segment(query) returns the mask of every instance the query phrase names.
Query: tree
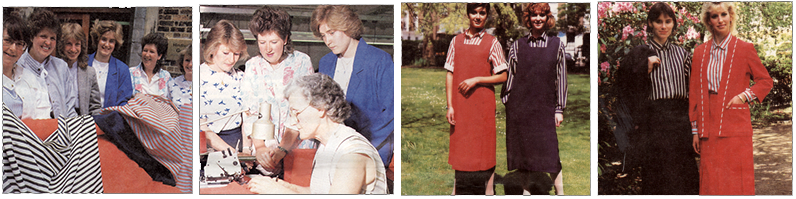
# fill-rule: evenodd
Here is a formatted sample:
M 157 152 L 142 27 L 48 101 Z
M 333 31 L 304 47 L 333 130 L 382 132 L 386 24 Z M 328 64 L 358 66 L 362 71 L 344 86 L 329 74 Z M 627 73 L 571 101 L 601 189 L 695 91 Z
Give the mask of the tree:
M 555 28 L 557 32 L 566 32 L 569 26 L 575 27 L 575 35 L 580 34 L 586 31 L 588 27 L 583 27 L 583 21 L 586 13 L 590 12 L 590 5 L 587 3 L 563 3 L 558 5 L 558 14 Z

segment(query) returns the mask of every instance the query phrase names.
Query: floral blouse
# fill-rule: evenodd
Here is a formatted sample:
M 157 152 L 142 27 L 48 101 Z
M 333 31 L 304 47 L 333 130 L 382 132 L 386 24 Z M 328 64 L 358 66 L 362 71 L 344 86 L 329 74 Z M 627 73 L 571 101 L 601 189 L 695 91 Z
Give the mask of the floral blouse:
M 258 114 L 261 103 L 266 102 L 271 104 L 271 120 L 275 127 L 275 139 L 281 141 L 287 126 L 289 117 L 288 101 L 286 100 L 283 92 L 286 86 L 295 78 L 314 73 L 314 69 L 310 57 L 304 53 L 295 51 L 273 68 L 262 56 L 257 56 L 252 58 L 246 62 L 246 72 L 247 76 L 243 81 L 241 94 L 246 97 L 243 101 L 243 106 L 253 114 Z M 297 148 L 315 148 L 315 142 L 311 140 L 304 140 Z M 254 122 L 255 118 L 248 122 Z
M 186 104 L 192 104 L 192 81 L 186 80 L 184 75 L 180 76 L 172 79 L 169 84 L 170 88 L 169 87 L 171 99 L 175 105 L 180 106 Z
M 200 86 L 199 90 L 200 94 L 200 111 L 199 118 L 209 121 L 232 114 L 234 114 L 242 110 L 242 100 L 240 86 L 244 77 L 244 73 L 237 69 L 233 69 L 229 72 L 214 72 L 206 63 L 200 64 Z M 208 126 L 213 132 L 217 133 L 223 130 L 230 130 L 240 127 L 242 120 L 241 113 L 236 116 L 233 116 L 213 122 L 209 122 Z
M 142 93 L 161 96 L 169 99 L 170 92 L 169 91 L 168 83 L 172 77 L 168 71 L 162 69 L 158 72 L 152 77 L 150 82 L 147 82 L 147 76 L 142 65 L 140 63 L 139 65 L 131 68 L 129 68 L 134 89 L 133 94 Z

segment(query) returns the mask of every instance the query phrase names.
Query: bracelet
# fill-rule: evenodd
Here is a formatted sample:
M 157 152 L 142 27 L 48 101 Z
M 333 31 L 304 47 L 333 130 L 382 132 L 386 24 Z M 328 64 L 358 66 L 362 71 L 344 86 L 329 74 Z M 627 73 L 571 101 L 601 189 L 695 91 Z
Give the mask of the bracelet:
M 282 151 L 287 155 L 289 152 L 288 150 L 280 146 L 277 146 L 278 149 Z

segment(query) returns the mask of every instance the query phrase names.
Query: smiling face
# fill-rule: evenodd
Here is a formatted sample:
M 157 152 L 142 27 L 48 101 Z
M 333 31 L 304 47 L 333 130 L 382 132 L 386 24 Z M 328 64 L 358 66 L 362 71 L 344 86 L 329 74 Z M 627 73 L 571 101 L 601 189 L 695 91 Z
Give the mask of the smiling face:
M 2 56 L 3 62 L 3 67 L 12 67 L 17 61 L 24 52 L 26 48 L 26 42 L 19 40 L 11 40 L 7 33 L 7 29 L 3 29 L 3 41 L 2 45 L 3 57 Z
M 102 34 L 99 39 L 97 51 L 97 55 L 98 57 L 109 58 L 111 55 L 115 48 L 116 42 L 116 37 L 114 32 L 110 31 L 109 31 Z
M 48 28 L 43 28 L 39 33 L 35 34 L 32 40 L 32 44 L 31 48 L 29 52 L 32 58 L 39 62 L 43 62 L 45 58 L 53 53 L 55 49 L 57 41 L 57 37 L 56 33 L 52 30 Z
M 64 47 L 63 50 L 63 54 L 66 55 L 66 56 L 68 60 L 64 60 L 69 63 L 73 63 L 77 61 L 79 55 L 80 55 L 82 48 L 82 42 L 74 38 L 70 38 L 63 42 Z
M 470 28 L 481 29 L 485 28 L 486 20 L 488 14 L 485 7 L 477 7 L 474 9 L 469 11 L 468 16 L 470 23 Z
M 350 37 L 343 32 L 344 31 L 333 30 L 329 27 L 327 23 L 322 23 L 319 27 L 319 31 L 321 35 L 321 38 L 334 54 L 345 57 L 351 57 L 348 55 L 353 55 L 354 52 L 348 52 L 349 47 L 352 45 L 353 38 Z
M 212 61 L 213 64 L 209 67 L 217 72 L 227 72 L 231 71 L 235 64 L 237 62 L 241 55 L 240 51 L 234 51 L 223 44 L 220 44 L 217 51 L 213 54 Z
M 671 17 L 665 14 L 661 14 L 658 18 L 648 23 L 649 27 L 653 28 L 653 33 L 655 41 L 661 44 L 665 43 L 668 37 L 671 35 L 674 21 Z
M 274 31 L 266 31 L 258 34 L 257 39 L 257 43 L 260 53 L 271 65 L 275 65 L 280 63 L 284 51 L 285 41 Z
M 142 63 L 146 71 L 149 71 L 154 69 L 157 63 L 160 59 L 162 56 L 157 53 L 157 48 L 155 44 L 145 44 L 142 50 Z
M 185 54 L 182 61 L 182 66 L 185 72 L 185 75 L 186 79 L 191 78 L 192 76 L 192 55 L 190 54 Z
M 730 14 L 727 9 L 721 6 L 713 6 L 709 12 L 709 17 L 710 19 L 708 23 L 716 37 L 720 38 L 724 38 L 730 34 L 730 28 L 731 21 Z
M 547 15 L 541 10 L 537 10 L 530 14 L 530 20 L 531 28 L 534 30 L 544 30 L 545 25 L 548 19 L 547 20 Z

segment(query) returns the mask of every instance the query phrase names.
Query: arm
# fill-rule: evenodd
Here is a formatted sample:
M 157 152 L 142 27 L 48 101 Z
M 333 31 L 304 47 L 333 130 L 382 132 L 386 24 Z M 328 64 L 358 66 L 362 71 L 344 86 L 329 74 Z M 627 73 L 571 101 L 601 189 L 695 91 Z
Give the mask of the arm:
M 277 178 L 273 178 L 265 176 L 259 176 L 254 178 L 253 178 L 248 182 L 247 186 L 249 189 L 251 191 L 258 194 L 310 194 L 310 187 L 304 187 L 286 182 Z
M 453 97 L 453 85 L 453 73 L 449 71 L 446 76 L 446 91 L 447 107 L 447 111 L 446 116 L 447 120 L 451 125 L 455 125 L 454 110 L 452 103 Z
M 214 150 L 220 151 L 227 150 L 227 148 L 232 148 L 233 151 L 237 151 L 237 150 L 230 146 L 206 125 L 200 125 L 200 130 L 205 134 L 207 141 L 211 148 L 216 149 Z M 207 119 L 200 119 L 200 123 L 203 123 L 207 121 Z
M 507 74 L 505 72 L 508 68 L 501 44 L 495 39 L 492 43 L 490 50 L 489 62 L 494 66 L 492 70 L 494 75 L 486 77 L 476 77 L 470 78 L 464 81 L 458 85 L 459 93 L 466 94 L 471 89 L 475 87 L 480 84 L 483 85 L 488 85 L 501 83 L 505 82 L 507 78 Z
M 330 194 L 359 194 L 363 186 L 375 179 L 375 171 L 367 168 L 375 168 L 375 167 L 368 157 L 362 154 L 345 154 L 341 159 L 336 166 L 336 171 L 333 177 L 331 186 L 330 187 Z
M 281 160 L 288 154 L 277 147 L 269 147 L 265 146 L 264 140 L 258 139 L 252 139 L 256 150 L 256 154 L 257 162 L 265 168 L 270 169 L 276 168 L 280 160 Z M 298 131 L 286 128 L 283 136 L 278 146 L 283 148 L 289 152 L 293 150 L 299 141 L 298 136 L 299 135 Z
M 133 97 L 133 88 L 131 76 L 127 65 L 124 64 L 117 60 L 117 67 L 119 67 L 118 71 L 119 75 L 117 81 L 119 90 L 117 91 L 118 93 L 117 101 L 115 103 L 116 106 L 126 105 L 128 100 Z
M 557 58 L 556 70 L 557 72 L 556 86 L 557 100 L 555 115 L 556 127 L 559 127 L 563 120 L 563 111 L 566 107 L 567 95 L 568 90 L 567 79 L 567 74 L 566 61 L 564 60 L 564 56 L 565 50 L 563 42 L 558 42 L 560 43 L 558 51 L 559 51 Z

